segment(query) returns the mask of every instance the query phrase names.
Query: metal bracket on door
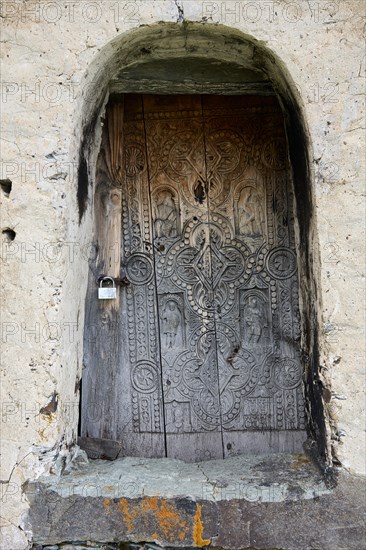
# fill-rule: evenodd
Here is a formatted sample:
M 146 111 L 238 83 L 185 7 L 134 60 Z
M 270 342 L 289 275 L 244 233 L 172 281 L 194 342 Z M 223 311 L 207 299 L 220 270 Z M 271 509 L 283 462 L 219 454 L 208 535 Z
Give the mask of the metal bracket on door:
M 98 287 L 100 284 L 101 280 L 105 279 L 110 277 L 114 281 L 115 285 L 123 287 L 124 286 L 129 286 L 130 284 L 130 282 L 125 275 L 124 275 L 120 277 L 112 277 L 108 275 L 107 275 L 102 274 L 98 276 L 97 281 L 96 280 Z

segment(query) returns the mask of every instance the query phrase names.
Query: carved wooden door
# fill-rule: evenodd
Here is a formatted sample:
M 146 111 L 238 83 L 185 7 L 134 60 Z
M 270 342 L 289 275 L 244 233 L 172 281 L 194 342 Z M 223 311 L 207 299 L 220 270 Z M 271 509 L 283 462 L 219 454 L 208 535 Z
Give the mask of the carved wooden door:
M 297 270 L 294 236 L 293 200 L 282 114 L 273 98 L 196 96 L 125 96 L 123 136 L 124 184 L 122 191 L 122 264 L 130 284 L 121 291 L 118 331 L 118 365 L 115 371 L 113 406 L 116 412 L 114 438 L 123 442 L 123 454 L 157 457 L 166 456 L 192 461 L 223 457 L 246 452 L 300 450 L 304 435 L 304 409 L 299 341 L 300 333 Z

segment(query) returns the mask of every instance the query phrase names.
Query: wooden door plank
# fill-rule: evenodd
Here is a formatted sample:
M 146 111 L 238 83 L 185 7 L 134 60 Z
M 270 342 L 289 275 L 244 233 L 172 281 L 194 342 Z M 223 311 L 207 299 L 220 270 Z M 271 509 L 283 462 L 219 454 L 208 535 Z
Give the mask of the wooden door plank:
M 304 452 L 303 446 L 307 438 L 307 433 L 303 430 L 278 430 L 250 431 L 224 431 L 224 439 L 225 457 L 229 457 L 248 454 L 294 453 L 300 453 Z
M 124 147 L 124 186 L 122 192 L 122 259 L 123 269 L 130 284 L 121 291 L 121 305 L 119 319 L 119 335 L 120 341 L 119 368 L 116 379 L 120 398 L 117 404 L 118 437 L 123 443 L 122 454 L 133 456 L 162 457 L 166 454 L 160 354 L 160 345 L 158 335 L 158 328 L 155 279 L 153 272 L 154 268 L 152 244 L 152 230 L 150 216 L 150 204 L 144 123 L 141 97 L 133 96 L 125 102 Z
M 77 443 L 81 449 L 87 453 L 88 458 L 92 459 L 115 460 L 118 456 L 122 448 L 121 442 L 105 439 L 86 437 L 78 437 Z
M 154 238 L 155 271 L 157 284 L 165 418 L 167 448 L 168 456 L 189 461 L 197 461 L 197 453 L 201 456 L 208 455 L 212 458 L 222 458 L 223 452 L 218 391 L 219 391 L 213 323 L 213 313 L 210 308 L 209 299 L 211 288 L 208 242 L 206 175 L 201 104 L 201 98 L 192 96 L 173 97 L 144 97 L 145 123 L 147 138 Z
M 175 433 L 167 433 L 167 457 L 182 460 L 186 462 L 198 462 L 221 459 L 223 458 L 222 447 L 222 432 L 217 430 L 211 433 L 206 431 L 190 433 L 185 432 Z
M 303 369 L 300 358 L 298 288 L 293 222 L 292 192 L 287 159 L 283 119 L 279 108 L 271 97 L 262 103 L 256 98 L 240 98 L 219 100 L 205 97 L 203 107 L 208 171 L 215 183 L 209 196 L 210 221 L 212 225 L 211 240 L 221 243 L 219 247 L 212 246 L 219 277 L 214 277 L 215 311 L 221 403 L 225 456 L 229 456 L 234 448 L 239 452 L 276 449 L 292 451 L 294 447 L 294 437 L 286 434 L 304 432 L 304 404 L 301 383 Z M 254 432 L 265 432 L 265 436 L 257 436 Z
M 123 120 L 123 102 L 111 104 L 106 116 L 100 152 L 97 160 L 96 175 L 96 186 L 94 202 L 95 225 L 93 240 L 94 245 L 89 262 L 89 276 L 86 303 L 84 338 L 84 365 L 82 377 L 81 414 L 81 436 L 114 439 L 116 435 L 115 408 L 116 406 L 115 379 L 118 368 L 118 314 L 120 295 L 117 289 L 117 299 L 104 301 L 98 300 L 98 279 L 101 274 L 120 277 L 121 221 L 121 188 L 123 180 L 119 171 L 121 150 L 122 145 L 121 141 Z

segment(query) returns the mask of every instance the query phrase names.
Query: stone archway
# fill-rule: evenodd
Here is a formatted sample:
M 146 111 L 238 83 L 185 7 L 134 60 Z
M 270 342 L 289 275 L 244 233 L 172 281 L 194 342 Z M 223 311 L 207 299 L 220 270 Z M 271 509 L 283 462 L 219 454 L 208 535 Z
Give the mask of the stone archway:
M 296 204 L 298 256 L 298 268 L 303 283 L 301 291 L 302 353 L 305 358 L 305 388 L 307 400 L 309 431 L 318 444 L 321 454 L 325 457 L 325 434 L 323 413 L 319 386 L 313 383 L 317 376 L 316 335 L 316 302 L 311 298 L 316 294 L 312 270 L 312 206 L 306 127 L 296 100 L 290 78 L 279 61 L 251 38 L 231 29 L 192 24 L 182 25 L 161 25 L 132 32 L 117 43 L 110 45 L 110 56 L 113 61 L 109 66 L 108 79 L 102 71 L 97 85 L 103 82 L 105 93 L 116 94 L 136 92 L 191 93 L 215 93 L 237 95 L 244 94 L 277 95 L 284 117 Z M 97 118 L 90 116 L 85 127 L 84 138 L 81 150 L 78 194 L 80 218 L 84 215 L 89 191 L 88 181 L 95 178 L 95 217 L 94 234 L 98 247 L 97 263 L 92 267 L 87 302 L 87 326 L 91 324 L 95 328 L 92 303 L 95 299 L 95 275 L 107 273 L 120 278 L 120 247 L 114 245 L 120 242 L 119 230 L 121 219 L 121 168 L 123 161 L 120 157 L 121 128 L 117 122 L 114 129 L 116 139 L 110 153 L 114 169 L 112 181 L 105 167 L 99 168 L 99 174 L 92 174 L 90 159 L 96 156 L 94 137 L 98 133 Z M 119 302 L 118 298 L 115 303 L 106 306 L 97 330 L 98 339 L 107 342 L 106 335 L 115 324 Z M 110 419 L 115 415 L 114 406 L 101 408 L 97 398 L 95 414 Z M 114 382 L 105 370 L 105 377 L 94 381 L 96 385 L 105 384 L 114 391 Z M 116 361 L 115 352 L 107 343 L 102 351 L 103 357 L 108 357 L 108 361 Z M 91 352 L 88 343 L 92 337 L 86 330 L 85 351 L 85 363 L 89 361 Z M 98 92 L 99 106 L 95 103 L 94 114 L 106 101 L 106 95 Z

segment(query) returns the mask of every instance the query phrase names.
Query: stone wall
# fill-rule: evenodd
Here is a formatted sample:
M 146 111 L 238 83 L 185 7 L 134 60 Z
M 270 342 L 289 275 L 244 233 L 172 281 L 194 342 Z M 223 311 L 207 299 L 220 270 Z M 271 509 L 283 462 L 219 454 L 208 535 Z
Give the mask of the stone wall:
M 296 87 L 311 141 L 312 187 L 314 200 L 313 241 L 316 250 L 314 270 L 320 294 L 316 299 L 319 311 L 319 348 L 328 439 L 334 461 L 355 474 L 365 474 L 363 331 L 364 247 L 364 123 L 363 100 L 365 63 L 363 35 L 364 1 L 251 1 L 142 0 L 127 1 L 31 2 L 21 0 L 2 3 L 2 52 L 1 104 L 2 116 L 1 164 L 2 296 L 1 308 L 2 350 L 1 382 L 2 392 L 2 462 L 1 466 L 3 549 L 25 549 L 32 535 L 25 521 L 28 503 L 22 492 L 22 483 L 43 473 L 58 473 L 69 459 L 77 430 L 85 297 L 88 273 L 88 257 L 92 251 L 92 198 L 77 192 L 80 147 L 91 131 L 86 124 L 99 101 L 101 109 L 106 97 L 97 92 L 112 76 L 122 44 L 138 49 L 140 33 L 161 22 L 183 25 L 193 21 L 214 29 L 218 37 L 222 25 L 257 42 L 277 56 Z M 79 206 L 85 201 L 86 212 L 79 225 Z M 99 121 L 93 142 L 98 141 Z

